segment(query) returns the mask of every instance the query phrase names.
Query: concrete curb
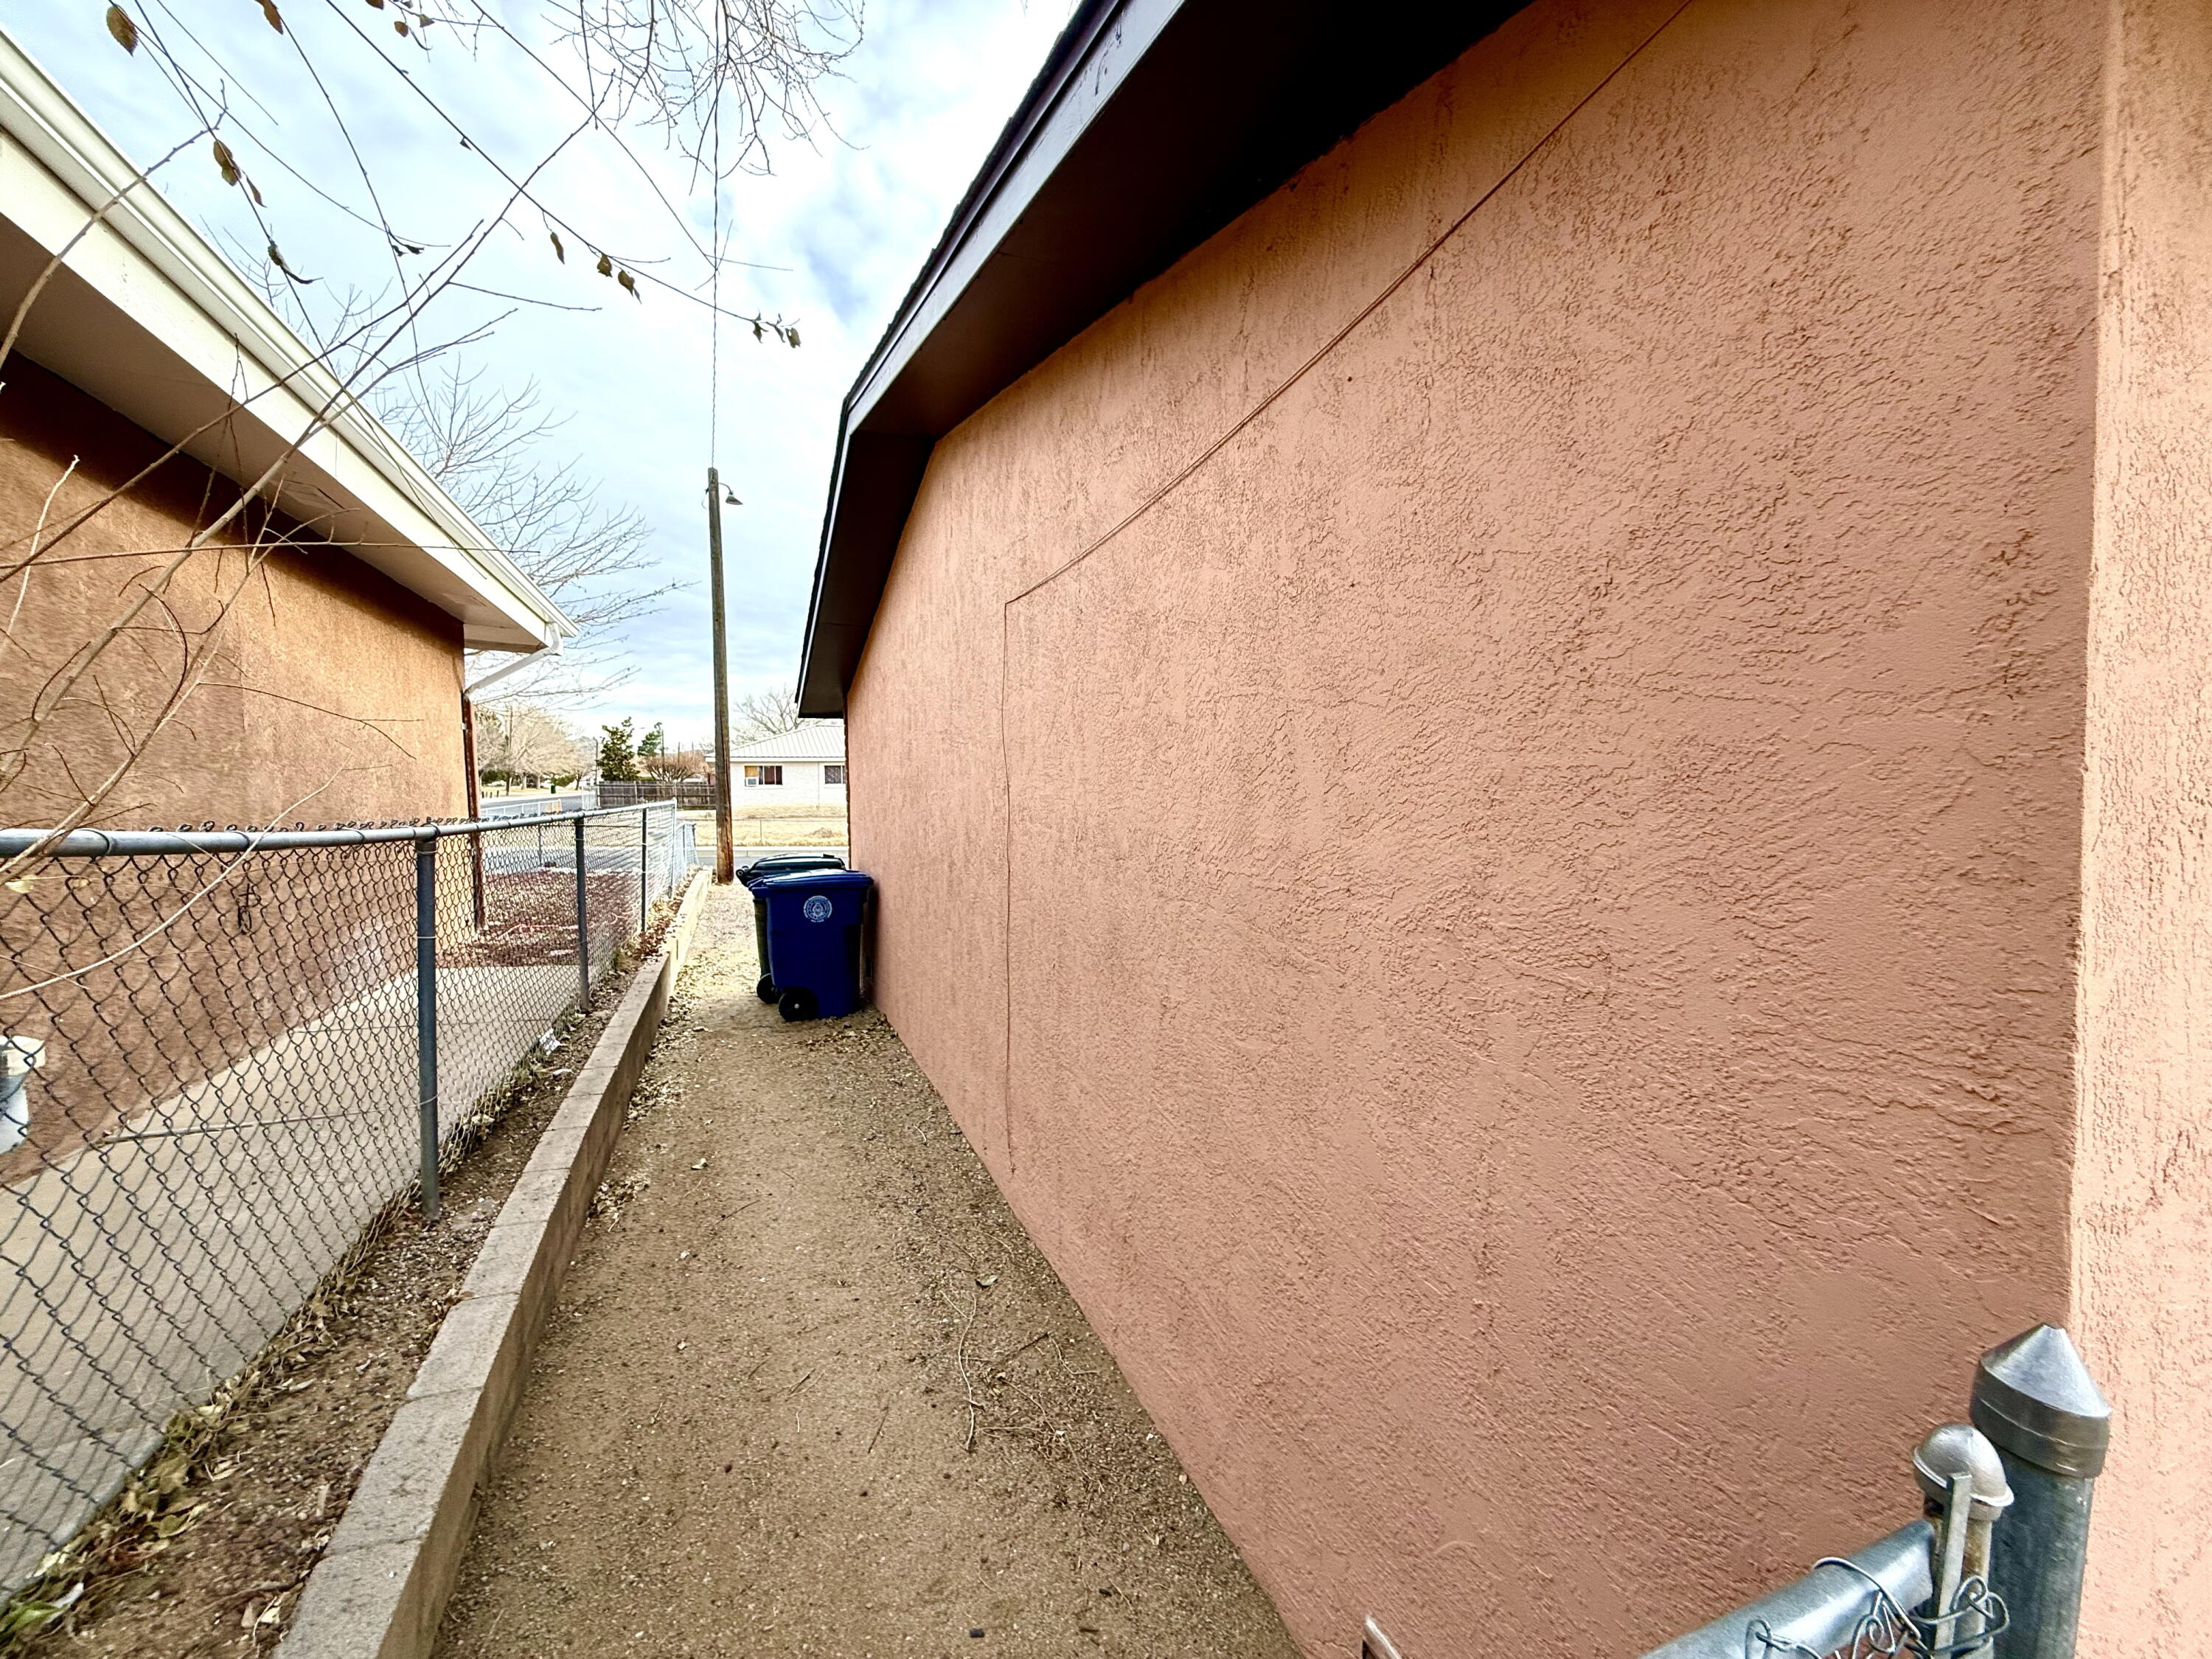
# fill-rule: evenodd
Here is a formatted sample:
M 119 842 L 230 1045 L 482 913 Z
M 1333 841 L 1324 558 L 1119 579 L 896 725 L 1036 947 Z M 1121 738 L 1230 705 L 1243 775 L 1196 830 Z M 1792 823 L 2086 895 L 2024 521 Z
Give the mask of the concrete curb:
M 576 1247 L 589 1206 L 610 1160 L 629 1097 L 685 959 L 708 883 L 694 879 L 658 955 L 642 964 L 505 1203 L 390 1426 L 372 1457 L 323 1557 L 312 1571 L 277 1659 L 427 1659 L 471 1531 L 477 1496 L 524 1387 L 545 1314 Z

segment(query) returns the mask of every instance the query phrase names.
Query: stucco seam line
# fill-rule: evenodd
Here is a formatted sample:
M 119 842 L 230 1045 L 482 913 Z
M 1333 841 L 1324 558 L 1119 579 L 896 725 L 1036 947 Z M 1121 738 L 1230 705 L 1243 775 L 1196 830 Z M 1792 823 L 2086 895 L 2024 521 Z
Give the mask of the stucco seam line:
M 557 1166 L 516 1185 L 486 1241 L 497 1241 L 501 1264 L 520 1269 L 465 1294 L 447 1316 L 392 1422 L 372 1456 L 327 1547 L 310 1575 L 295 1616 L 278 1650 L 279 1659 L 428 1659 L 471 1537 L 477 1492 L 492 1471 L 512 1413 L 520 1401 L 541 1326 L 575 1249 L 589 1200 L 611 1160 L 628 1101 L 688 955 L 708 884 L 695 874 L 660 951 L 646 960 L 593 1050 L 594 1065 L 578 1079 L 537 1144 L 542 1152 L 570 1144 Z
M 1012 1110 L 1012 1070 L 1013 939 L 1012 876 L 1014 856 L 1015 826 L 1011 785 L 1012 763 L 1007 713 L 1010 674 L 1011 623 L 1013 599 L 1001 606 L 1000 678 L 997 715 L 1001 756 L 1002 939 L 1002 1054 L 1000 1132 L 1010 1183 L 1018 1170 Z
M 1416 275 L 1491 201 L 1509 185 L 1590 104 L 1646 52 L 1696 1 L 1684 0 L 1595 84 L 1517 160 L 1399 273 L 1306 359 L 1180 470 L 1151 492 L 1119 520 L 1056 568 L 1006 600 L 1008 608 L 1057 580 L 1121 534 L 1182 485 L 1318 366 Z
M 1001 659 L 998 717 L 1001 757 L 1002 835 L 1002 1044 L 1000 1132 L 1009 1179 L 1018 1168 L 1012 1101 L 1012 881 L 1014 830 L 1006 708 L 1009 688 L 1010 618 L 1012 607 L 1056 580 L 1111 542 L 1189 479 L 1319 365 L 1425 267 L 1578 116 L 1686 13 L 1695 0 L 1684 0 L 1584 94 L 1506 170 L 1390 281 L 1297 368 L 1177 471 L 1147 495 L 1120 520 L 1054 568 L 1003 602 L 1001 616 Z

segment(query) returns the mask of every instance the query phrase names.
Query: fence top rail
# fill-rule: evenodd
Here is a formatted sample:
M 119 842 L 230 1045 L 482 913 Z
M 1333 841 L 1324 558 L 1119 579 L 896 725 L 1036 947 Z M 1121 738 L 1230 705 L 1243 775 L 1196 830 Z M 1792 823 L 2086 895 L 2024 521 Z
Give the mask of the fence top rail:
M 437 840 L 459 835 L 574 823 L 597 817 L 673 810 L 672 802 L 651 800 L 623 805 L 533 815 L 514 815 L 454 822 L 309 830 L 145 831 L 76 830 L 43 848 L 50 856 L 90 858 L 181 854 L 234 854 Z M 52 842 L 51 830 L 0 829 L 0 857 L 13 857 Z
M 1871 1615 L 1881 1617 L 1873 1593 L 1877 1586 L 1891 1607 L 1909 1613 L 1935 1593 L 1930 1554 L 1936 1534 L 1929 1522 L 1921 1519 L 1875 1541 L 1847 1557 L 1826 1559 L 1803 1577 L 1645 1654 L 1643 1659 L 1746 1659 L 1746 1655 L 1832 1654 L 1852 1647 L 1854 1635 Z

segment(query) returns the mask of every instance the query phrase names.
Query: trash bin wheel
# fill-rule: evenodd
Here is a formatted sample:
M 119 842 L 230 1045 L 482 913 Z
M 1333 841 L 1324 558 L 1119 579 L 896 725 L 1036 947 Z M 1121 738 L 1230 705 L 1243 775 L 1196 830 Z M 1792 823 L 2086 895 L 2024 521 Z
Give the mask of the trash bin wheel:
M 777 1001 L 778 1010 L 784 1020 L 790 1022 L 810 1020 L 817 1017 L 817 1000 L 812 991 L 802 987 L 794 987 L 781 991 Z
M 764 974 L 758 979 L 756 988 L 756 994 L 761 1001 L 774 1006 L 778 1002 L 779 994 L 771 978 Z

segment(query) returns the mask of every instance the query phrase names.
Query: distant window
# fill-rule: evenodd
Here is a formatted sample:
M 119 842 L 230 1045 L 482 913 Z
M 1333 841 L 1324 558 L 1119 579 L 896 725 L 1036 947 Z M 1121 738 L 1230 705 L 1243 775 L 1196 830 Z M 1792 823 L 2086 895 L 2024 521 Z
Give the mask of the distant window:
M 762 766 L 758 769 L 760 775 L 760 783 L 768 786 L 780 786 L 783 783 L 782 768 L 780 764 Z
M 824 769 L 824 781 L 826 785 L 842 786 L 846 781 L 846 767 L 842 764 L 827 764 Z

